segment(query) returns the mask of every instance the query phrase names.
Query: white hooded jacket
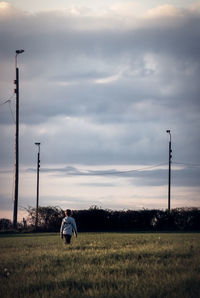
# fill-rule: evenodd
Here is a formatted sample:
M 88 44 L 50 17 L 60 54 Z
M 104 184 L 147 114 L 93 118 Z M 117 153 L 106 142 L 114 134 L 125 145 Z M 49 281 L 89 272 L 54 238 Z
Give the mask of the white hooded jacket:
M 69 234 L 67 235 L 72 235 L 73 230 L 74 231 L 77 237 L 78 232 L 77 234 L 77 228 L 76 223 L 73 217 L 65 217 L 62 221 L 61 227 L 60 230 L 61 236 L 64 235 Z

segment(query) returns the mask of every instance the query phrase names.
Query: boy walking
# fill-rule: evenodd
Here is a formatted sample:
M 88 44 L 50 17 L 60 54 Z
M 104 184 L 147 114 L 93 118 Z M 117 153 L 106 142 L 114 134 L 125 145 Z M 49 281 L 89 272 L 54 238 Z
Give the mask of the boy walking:
M 77 230 L 76 223 L 73 217 L 71 217 L 71 210 L 69 209 L 68 208 L 65 212 L 66 217 L 62 220 L 61 228 L 60 229 L 61 238 L 62 240 L 64 235 L 65 239 L 65 244 L 68 244 L 69 246 L 71 239 L 73 230 L 77 238 L 78 233 L 77 232 Z

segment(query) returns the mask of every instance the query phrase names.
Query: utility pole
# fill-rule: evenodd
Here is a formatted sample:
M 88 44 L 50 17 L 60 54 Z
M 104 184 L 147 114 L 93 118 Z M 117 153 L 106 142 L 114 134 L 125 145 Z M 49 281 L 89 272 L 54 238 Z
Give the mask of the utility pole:
M 16 81 L 15 79 L 14 83 L 16 86 L 15 90 L 16 98 L 16 125 L 15 144 L 15 192 L 14 203 L 13 222 L 13 227 L 16 228 L 17 228 L 17 221 L 18 201 L 18 195 L 19 175 L 19 70 L 17 66 L 17 56 L 25 51 L 21 49 L 22 50 L 16 50 L 15 61 L 16 77 Z
M 171 205 L 170 207 L 171 203 L 171 162 L 172 156 L 171 141 L 171 134 L 170 130 L 166 130 L 166 131 L 169 135 L 170 136 L 169 143 L 169 159 L 168 164 L 169 162 L 168 178 L 168 209 L 170 212 Z
M 36 143 L 34 144 L 38 146 L 37 162 L 37 190 L 36 205 L 36 215 L 35 228 L 37 231 L 38 225 L 38 215 L 39 199 L 39 177 L 40 161 L 40 143 Z

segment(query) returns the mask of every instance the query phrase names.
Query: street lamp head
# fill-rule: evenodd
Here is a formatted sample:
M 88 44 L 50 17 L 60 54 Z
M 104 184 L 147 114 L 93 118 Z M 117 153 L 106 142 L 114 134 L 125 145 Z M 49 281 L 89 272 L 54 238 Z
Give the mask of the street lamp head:
M 39 146 L 40 144 L 41 143 L 37 142 L 34 144 Z
M 166 130 L 167 133 L 170 133 L 170 130 Z
M 20 50 L 16 50 L 16 54 L 19 55 L 17 54 L 21 54 L 25 51 L 22 49 Z

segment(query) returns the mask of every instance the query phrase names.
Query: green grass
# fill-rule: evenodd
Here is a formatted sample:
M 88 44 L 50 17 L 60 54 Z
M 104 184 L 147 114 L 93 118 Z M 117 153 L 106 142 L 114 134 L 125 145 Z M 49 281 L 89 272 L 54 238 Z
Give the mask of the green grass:
M 34 234 L 5 235 L 0 237 L 0 297 L 7 297 L 88 297 L 127 297 L 136 298 L 176 297 L 193 298 L 200 297 L 200 234 L 196 233 L 192 234 L 150 234 L 146 233 L 142 234 L 102 233 L 81 233 L 77 239 L 73 238 L 70 248 L 65 246 L 58 234 Z

